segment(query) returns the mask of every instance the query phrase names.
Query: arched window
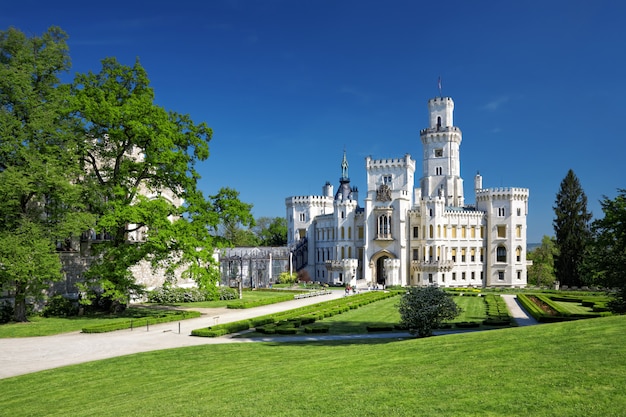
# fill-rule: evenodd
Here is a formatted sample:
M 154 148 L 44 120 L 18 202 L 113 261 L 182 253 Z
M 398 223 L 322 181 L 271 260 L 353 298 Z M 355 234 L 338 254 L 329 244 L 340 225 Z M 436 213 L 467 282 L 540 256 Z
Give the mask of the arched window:
M 431 238 L 431 240 L 434 236 L 433 237 L 434 232 L 434 228 L 433 225 L 430 225 L 429 228 L 429 238 Z
M 517 262 L 521 262 L 521 257 L 522 249 L 521 247 L 517 247 L 516 250 L 516 260 Z
M 438 116 L 437 119 L 437 128 L 440 128 L 441 127 L 442 119 L 441 121 L 441 116 Z
M 351 227 L 348 227 L 348 239 L 351 239 L 352 238 L 351 233 Z
M 378 239 L 392 239 L 391 232 L 391 218 L 389 214 L 381 214 L 378 219 Z
M 341 239 L 344 239 L 345 237 L 345 232 L 344 227 L 341 227 Z
M 499 262 L 503 262 L 503 263 L 507 262 L 507 251 L 505 247 L 503 246 L 499 246 L 497 247 L 496 256 L 496 261 Z

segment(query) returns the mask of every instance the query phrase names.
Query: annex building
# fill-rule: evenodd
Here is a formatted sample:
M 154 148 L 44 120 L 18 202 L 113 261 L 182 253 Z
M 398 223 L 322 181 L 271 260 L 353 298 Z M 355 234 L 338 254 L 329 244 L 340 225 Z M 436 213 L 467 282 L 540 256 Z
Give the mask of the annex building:
M 429 126 L 419 132 L 422 145 L 421 171 L 416 172 L 417 162 L 408 154 L 399 158 L 379 159 L 365 158 L 367 185 L 362 207 L 359 203 L 358 189 L 350 184 L 347 156 L 344 150 L 338 190 L 328 182 L 322 186 L 322 195 L 294 196 L 286 198 L 286 215 L 288 226 L 288 242 L 297 270 L 306 269 L 312 280 L 331 284 L 349 284 L 355 286 L 418 286 L 435 285 L 443 287 L 525 287 L 527 282 L 526 237 L 529 189 L 523 188 L 483 188 L 480 173 L 474 177 L 475 204 L 465 204 L 463 181 L 460 175 L 460 147 L 463 132 L 453 124 L 454 101 L 449 97 L 435 97 L 428 101 Z

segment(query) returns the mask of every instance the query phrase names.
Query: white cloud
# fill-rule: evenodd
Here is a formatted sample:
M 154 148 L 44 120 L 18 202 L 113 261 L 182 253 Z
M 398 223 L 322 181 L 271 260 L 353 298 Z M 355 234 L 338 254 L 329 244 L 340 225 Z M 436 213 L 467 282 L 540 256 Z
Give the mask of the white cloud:
M 489 102 L 483 106 L 483 109 L 490 111 L 495 111 L 497 110 L 509 101 L 509 97 L 507 96 L 503 96 L 495 99 Z

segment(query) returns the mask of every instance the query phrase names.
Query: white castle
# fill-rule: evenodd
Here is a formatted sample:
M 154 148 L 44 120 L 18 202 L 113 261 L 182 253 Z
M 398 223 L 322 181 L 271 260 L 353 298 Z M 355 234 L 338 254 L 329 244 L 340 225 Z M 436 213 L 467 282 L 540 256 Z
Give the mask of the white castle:
M 422 174 L 417 189 L 414 183 L 416 163 L 409 154 L 397 159 L 366 159 L 367 189 L 363 207 L 359 206 L 357 187 L 351 187 L 345 150 L 341 166 L 342 173 L 338 190 L 334 193 L 333 186 L 326 182 L 321 196 L 294 196 L 286 199 L 286 216 L 288 224 L 288 244 L 292 251 L 296 269 L 305 269 L 315 282 L 357 286 L 420 286 L 435 285 L 443 287 L 523 287 L 527 285 L 526 224 L 529 191 L 525 188 L 483 188 L 480 173 L 474 179 L 475 205 L 466 205 L 460 169 L 461 130 L 453 124 L 454 101 L 449 97 L 436 97 L 428 101 L 429 127 L 419 132 L 423 147 Z

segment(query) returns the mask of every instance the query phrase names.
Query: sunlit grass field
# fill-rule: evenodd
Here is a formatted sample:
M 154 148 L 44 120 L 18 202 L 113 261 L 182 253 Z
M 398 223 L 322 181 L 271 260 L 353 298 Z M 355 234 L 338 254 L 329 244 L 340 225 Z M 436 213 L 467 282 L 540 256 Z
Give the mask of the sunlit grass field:
M 20 416 L 112 416 L 131 415 L 154 416 L 528 416 L 623 416 L 626 405 L 626 317 L 617 316 L 518 328 L 440 336 L 423 339 L 309 343 L 249 343 L 200 346 L 138 354 L 0 380 L 3 415 Z

